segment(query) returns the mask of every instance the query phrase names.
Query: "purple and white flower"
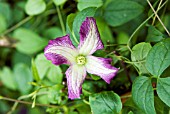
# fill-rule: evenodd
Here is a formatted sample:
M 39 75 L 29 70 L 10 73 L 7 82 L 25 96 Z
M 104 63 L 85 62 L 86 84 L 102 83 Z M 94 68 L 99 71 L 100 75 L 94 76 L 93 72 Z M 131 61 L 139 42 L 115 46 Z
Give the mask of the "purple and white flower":
M 80 98 L 80 96 L 82 88 L 82 84 L 87 74 L 87 72 L 93 74 L 100 76 L 100 77 L 108 83 L 109 83 L 116 74 L 118 70 L 118 68 L 116 68 L 111 65 L 111 61 L 113 61 L 109 58 L 104 58 L 92 56 L 92 55 L 96 50 L 103 49 L 104 47 L 100 38 L 100 37 L 96 23 L 95 19 L 91 17 L 87 17 L 85 21 L 82 24 L 80 28 L 80 42 L 77 48 L 73 45 L 70 39 L 69 35 L 68 35 L 54 39 L 55 40 L 50 40 L 44 51 L 45 55 L 47 59 L 52 61 L 53 64 L 58 65 L 62 64 L 66 64 L 70 65 L 70 66 L 65 73 L 67 78 L 68 90 L 69 98 L 71 99 Z

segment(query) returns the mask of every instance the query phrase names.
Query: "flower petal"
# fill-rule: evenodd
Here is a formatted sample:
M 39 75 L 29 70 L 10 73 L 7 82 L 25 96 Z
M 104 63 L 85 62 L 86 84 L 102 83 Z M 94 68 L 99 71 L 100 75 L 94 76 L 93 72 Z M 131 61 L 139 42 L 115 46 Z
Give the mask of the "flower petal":
M 91 17 L 87 17 L 85 21 L 82 24 L 80 28 L 80 43 L 78 47 L 79 49 L 80 54 L 89 55 L 89 54 L 93 54 L 96 50 L 101 49 L 103 49 L 103 45 L 101 40 L 100 37 L 96 23 L 95 19 Z
M 80 97 L 82 86 L 81 86 L 86 76 L 86 70 L 84 66 L 73 65 L 69 67 L 66 72 L 67 79 L 68 89 L 69 98 L 71 99 L 80 98 Z
M 112 60 L 108 58 L 103 58 L 91 56 L 87 56 L 87 62 L 85 66 L 88 73 L 94 74 L 99 76 L 108 83 L 110 83 L 111 79 L 115 76 L 118 70 L 118 68 L 116 68 L 112 66 L 111 67 L 111 62 Z
M 65 35 L 67 36 L 60 37 L 53 40 L 50 40 L 44 51 L 44 53 L 47 59 L 52 61 L 52 63 L 56 65 L 65 64 L 71 64 L 75 63 L 75 58 L 78 54 L 77 50 L 76 50 L 71 41 L 69 37 L 69 35 Z

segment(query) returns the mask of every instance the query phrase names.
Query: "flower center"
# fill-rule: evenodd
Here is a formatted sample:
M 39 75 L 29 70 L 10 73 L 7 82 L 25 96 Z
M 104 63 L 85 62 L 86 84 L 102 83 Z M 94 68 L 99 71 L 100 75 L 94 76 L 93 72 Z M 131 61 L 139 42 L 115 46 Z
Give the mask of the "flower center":
M 86 58 L 84 56 L 80 55 L 78 57 L 77 55 L 76 61 L 78 65 L 84 65 L 86 62 Z

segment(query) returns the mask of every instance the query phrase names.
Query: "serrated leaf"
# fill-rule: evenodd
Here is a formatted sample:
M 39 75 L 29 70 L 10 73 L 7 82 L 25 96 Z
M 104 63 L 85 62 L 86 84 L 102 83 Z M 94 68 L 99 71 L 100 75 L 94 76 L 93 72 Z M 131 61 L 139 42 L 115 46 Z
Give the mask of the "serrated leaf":
M 28 94 L 31 89 L 31 85 L 28 83 L 30 82 L 34 81 L 33 80 L 32 76 L 31 71 L 28 66 L 22 63 L 18 64 L 17 63 L 14 67 L 14 73 L 18 87 L 18 90 L 23 94 Z
M 53 0 L 53 1 L 57 7 L 58 6 L 63 4 L 68 0 Z
M 145 60 L 149 52 L 152 47 L 150 44 L 151 43 L 147 43 L 143 42 L 142 43 L 136 44 L 132 49 L 131 58 L 134 63 L 134 65 L 139 69 L 141 75 L 143 73 L 148 73 L 148 72 L 145 66 Z M 134 62 L 139 62 L 137 63 Z
M 91 95 L 89 98 L 90 106 L 93 114 L 117 114 L 121 111 L 122 107 L 122 104 L 119 96 L 115 93 L 111 91 L 109 92 L 103 92 Z
M 153 26 L 149 26 L 148 30 L 148 34 L 146 40 L 146 41 L 153 42 L 157 42 L 165 38 L 163 38 L 164 35 L 158 30 Z
M 158 78 L 157 81 L 157 92 L 159 97 L 164 103 L 170 107 L 170 77 L 166 77 L 168 78 Z
M 142 76 L 140 76 L 136 78 L 133 84 L 132 89 L 132 97 L 135 103 L 141 110 L 147 114 L 156 114 L 154 106 L 154 95 L 152 86 L 151 79 L 148 77 Z
M 94 7 L 90 7 L 88 8 L 87 8 L 78 13 L 75 18 L 73 24 L 73 30 L 76 38 L 79 42 L 79 40 L 80 34 L 79 36 L 80 27 L 82 23 L 85 19 L 87 17 L 93 17 L 96 11 L 96 8 Z
M 16 45 L 17 50 L 23 53 L 28 54 L 33 54 L 41 50 L 46 46 L 48 41 L 44 39 L 42 39 L 39 35 L 32 31 L 24 28 L 18 28 L 20 29 L 16 29 L 14 32 L 13 37 L 17 39 L 18 40 L 19 40 Z
M 41 13 L 45 11 L 46 7 L 46 2 L 45 4 L 44 0 L 28 0 L 25 7 L 25 10 L 28 15 L 36 15 Z
M 17 88 L 17 84 L 14 76 L 12 72 L 8 67 L 4 67 L 0 73 L 0 78 L 5 87 L 6 87 L 12 90 L 16 90 Z
M 170 64 L 170 40 L 169 38 L 164 40 L 163 40 L 155 45 L 153 47 L 148 54 L 147 58 L 146 59 L 146 67 L 149 72 L 153 75 L 157 77 L 159 77 L 163 72 Z
M 86 8 L 91 7 L 99 7 L 103 5 L 103 1 L 101 0 L 78 0 L 78 2 L 77 6 L 79 11 L 81 11 Z
M 40 79 L 37 69 L 37 68 L 35 64 L 34 60 L 33 58 L 31 62 L 32 64 L 32 68 L 31 66 L 33 76 L 34 78 L 37 82 L 41 80 Z
M 110 2 L 106 7 L 104 13 L 104 18 L 109 25 L 114 26 L 118 26 L 123 24 L 133 19 L 134 17 L 135 19 L 138 15 L 142 13 L 144 8 L 142 7 L 144 6 L 142 6 L 136 2 L 127 0 L 114 0 Z

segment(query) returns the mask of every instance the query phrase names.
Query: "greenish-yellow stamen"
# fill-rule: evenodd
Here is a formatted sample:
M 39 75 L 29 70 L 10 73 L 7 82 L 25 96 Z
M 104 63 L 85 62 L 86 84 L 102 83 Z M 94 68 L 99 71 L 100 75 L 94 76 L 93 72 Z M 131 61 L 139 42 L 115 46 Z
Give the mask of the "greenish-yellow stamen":
M 84 65 L 86 62 L 86 58 L 84 56 L 80 55 L 76 57 L 76 61 L 78 65 Z

